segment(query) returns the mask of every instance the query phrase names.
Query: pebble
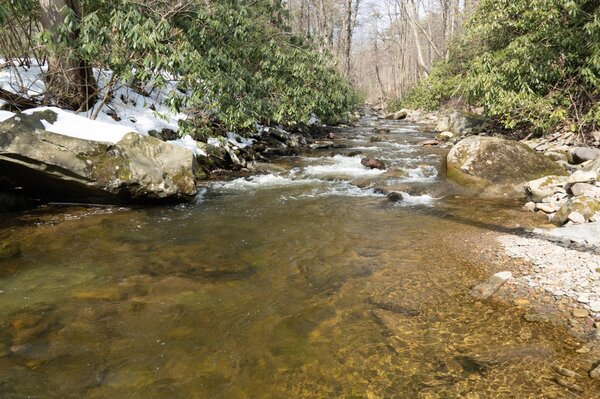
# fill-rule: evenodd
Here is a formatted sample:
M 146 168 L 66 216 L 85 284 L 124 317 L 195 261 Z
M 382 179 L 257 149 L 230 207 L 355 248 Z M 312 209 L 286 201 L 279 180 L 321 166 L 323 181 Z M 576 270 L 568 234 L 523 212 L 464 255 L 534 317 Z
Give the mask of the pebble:
M 536 203 L 535 207 L 536 207 L 537 210 L 540 210 L 546 213 L 551 213 L 556 212 L 558 208 L 553 204 L 547 203 Z
M 600 256 L 594 253 L 571 249 L 566 247 L 574 244 L 570 242 L 558 243 L 539 238 L 510 235 L 503 235 L 498 238 L 509 257 L 523 259 L 531 262 L 533 269 L 528 273 L 513 280 L 515 284 L 522 284 L 534 288 L 541 288 L 556 297 L 560 296 L 568 301 L 576 301 L 582 304 L 582 308 L 578 312 L 585 310 L 593 315 L 600 313 L 600 287 L 597 270 L 600 264 Z M 528 319 L 536 319 L 536 316 L 529 316 Z
M 577 183 L 592 183 L 596 181 L 598 176 L 597 172 L 593 171 L 588 171 L 578 170 L 571 175 L 568 180 L 569 184 L 573 185 Z
M 531 212 L 534 212 L 536 209 L 536 203 L 532 201 L 531 201 L 529 202 L 528 202 L 524 205 L 523 210 Z
M 557 366 L 554 366 L 555 371 L 564 376 L 574 378 L 579 377 L 581 376 L 577 373 L 573 371 L 568 369 L 561 366 L 555 365 Z
M 592 378 L 596 380 L 600 380 L 600 365 L 599 365 L 592 370 L 591 370 L 589 374 L 591 378 Z
M 524 298 L 517 298 L 514 300 L 514 304 L 518 306 L 525 306 L 530 304 L 530 302 L 528 299 Z
M 555 380 L 556 383 L 564 387 L 576 392 L 583 392 L 582 388 L 576 384 L 571 382 L 564 378 L 560 377 L 556 377 Z
M 600 312 L 600 302 L 599 300 L 589 301 L 588 305 L 591 311 L 595 313 Z
M 577 318 L 583 318 L 588 316 L 589 314 L 589 312 L 585 309 L 579 308 L 577 308 L 573 310 L 573 316 Z
M 568 219 L 574 223 L 577 224 L 584 224 L 586 220 L 585 219 L 585 218 L 581 213 L 577 212 L 572 212 L 568 215 Z

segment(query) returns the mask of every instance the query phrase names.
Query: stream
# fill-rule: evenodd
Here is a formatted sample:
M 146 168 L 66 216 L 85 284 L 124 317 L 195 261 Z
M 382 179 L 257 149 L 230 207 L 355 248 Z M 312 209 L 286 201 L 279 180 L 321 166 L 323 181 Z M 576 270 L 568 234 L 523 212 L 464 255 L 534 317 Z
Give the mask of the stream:
M 338 148 L 307 151 L 302 157 L 283 157 L 268 167 L 268 173 L 209 184 L 193 204 L 166 207 L 122 208 L 50 207 L 1 219 L 0 241 L 20 248 L 15 255 L 0 260 L 0 398 L 26 398 L 420 398 L 546 398 L 595 397 L 599 387 L 587 379 L 577 380 L 584 392 L 578 395 L 555 383 L 555 366 L 578 370 L 577 344 L 564 328 L 524 320 L 521 308 L 493 300 L 477 301 L 468 294 L 471 287 L 497 271 L 465 250 L 464 240 L 494 232 L 509 232 L 533 225 L 532 215 L 521 212 L 519 201 L 468 197 L 444 180 L 440 168 L 447 149 L 417 146 L 418 142 L 435 136 L 418 125 L 365 117 L 358 126 L 341 130 Z M 361 165 L 361 156 L 385 160 L 388 170 L 369 169 Z M 402 192 L 403 201 L 390 202 L 381 189 Z M 389 128 L 382 141 L 372 142 L 373 128 Z

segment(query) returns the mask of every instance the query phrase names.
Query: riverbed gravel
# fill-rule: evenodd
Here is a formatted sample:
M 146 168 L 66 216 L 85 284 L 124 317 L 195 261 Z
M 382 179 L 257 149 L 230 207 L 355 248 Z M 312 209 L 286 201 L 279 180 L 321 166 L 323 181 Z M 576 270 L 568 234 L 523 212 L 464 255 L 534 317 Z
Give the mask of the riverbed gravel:
M 530 272 L 518 277 L 515 277 L 513 283 L 521 283 L 532 288 L 543 289 L 558 299 L 565 297 L 580 303 L 583 308 L 587 309 L 596 320 L 600 319 L 600 256 L 588 250 L 569 247 L 534 236 L 502 235 L 497 238 L 510 258 L 523 259 L 531 263 L 533 267 Z

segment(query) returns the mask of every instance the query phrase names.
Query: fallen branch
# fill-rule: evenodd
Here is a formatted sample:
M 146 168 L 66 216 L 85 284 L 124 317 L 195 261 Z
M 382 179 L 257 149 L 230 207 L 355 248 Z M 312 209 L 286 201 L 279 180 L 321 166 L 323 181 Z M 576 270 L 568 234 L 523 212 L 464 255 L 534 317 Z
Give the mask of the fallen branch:
M 4 89 L 0 89 L 0 99 L 8 101 L 10 104 L 20 110 L 24 110 L 38 107 L 42 105 L 40 101 L 38 101 L 28 98 L 22 96 L 18 94 L 13 93 Z

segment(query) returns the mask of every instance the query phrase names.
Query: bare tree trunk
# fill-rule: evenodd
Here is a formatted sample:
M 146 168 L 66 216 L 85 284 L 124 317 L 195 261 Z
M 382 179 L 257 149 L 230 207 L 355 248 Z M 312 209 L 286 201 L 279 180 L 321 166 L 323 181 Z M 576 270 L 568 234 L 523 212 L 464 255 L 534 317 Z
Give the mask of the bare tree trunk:
M 429 74 L 429 70 L 426 63 L 424 59 L 423 52 L 418 33 L 417 29 L 417 25 L 418 13 L 415 1 L 413 0 L 412 1 L 413 14 L 411 18 L 411 24 L 417 53 L 417 57 L 418 63 L 420 67 L 422 76 L 426 78 Z
M 347 13 L 346 18 L 346 32 L 345 47 L 344 52 L 345 50 L 345 73 L 348 77 L 350 73 L 351 59 L 352 36 L 353 28 L 353 24 L 352 20 L 353 12 L 352 6 L 353 0 L 347 0 L 346 4 L 347 8 L 346 13 Z
M 77 110 L 87 110 L 93 107 L 97 98 L 97 85 L 91 68 L 83 60 L 75 59 L 69 51 L 64 54 L 51 54 L 48 61 L 49 66 L 46 78 L 47 96 L 50 101 L 61 107 Z M 80 20 L 82 14 L 80 5 L 77 0 L 40 0 L 41 20 L 42 27 L 54 35 L 65 20 L 68 13 L 73 13 L 74 17 Z M 72 33 L 73 39 L 77 39 L 78 31 Z

